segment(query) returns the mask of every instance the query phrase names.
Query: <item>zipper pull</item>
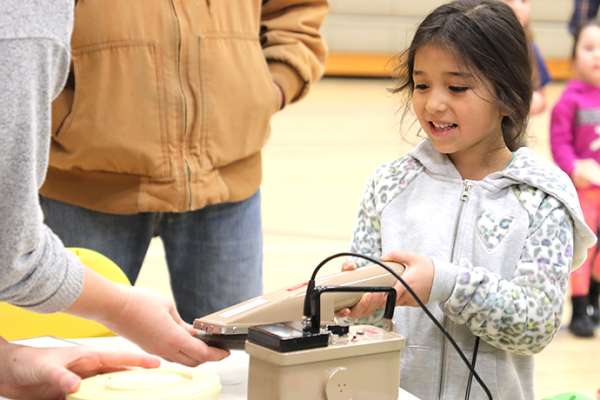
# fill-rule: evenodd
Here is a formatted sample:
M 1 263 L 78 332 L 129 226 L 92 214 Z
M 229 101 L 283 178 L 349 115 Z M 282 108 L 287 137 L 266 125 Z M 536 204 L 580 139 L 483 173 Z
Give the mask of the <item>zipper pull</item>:
M 463 191 L 461 195 L 461 201 L 465 202 L 468 200 L 469 196 L 469 192 L 472 186 L 470 182 L 466 181 L 463 182 L 464 187 Z

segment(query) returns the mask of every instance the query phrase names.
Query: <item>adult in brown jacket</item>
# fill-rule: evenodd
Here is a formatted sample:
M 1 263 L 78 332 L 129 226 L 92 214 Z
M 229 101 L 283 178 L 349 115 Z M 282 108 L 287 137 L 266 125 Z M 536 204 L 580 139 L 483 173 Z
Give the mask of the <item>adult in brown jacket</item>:
M 175 298 L 181 316 L 188 321 L 259 294 L 262 289 L 262 238 L 260 208 L 261 151 L 269 135 L 270 117 L 287 104 L 301 98 L 322 74 L 325 48 L 319 29 L 327 10 L 327 0 L 79 0 L 75 9 L 75 26 L 72 38 L 72 72 L 67 87 L 53 104 L 53 131 L 49 171 L 41 193 L 46 222 L 68 246 L 91 247 L 116 261 L 134 283 L 153 235 L 162 237 Z

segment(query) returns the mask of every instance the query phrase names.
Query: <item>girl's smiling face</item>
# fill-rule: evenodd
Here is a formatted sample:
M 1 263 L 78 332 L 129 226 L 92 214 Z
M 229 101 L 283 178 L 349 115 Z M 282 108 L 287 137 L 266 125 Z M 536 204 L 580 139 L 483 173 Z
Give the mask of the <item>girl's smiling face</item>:
M 456 59 L 455 55 L 442 46 L 427 43 L 415 52 L 413 75 L 414 89 L 412 97 L 413 109 L 421 126 L 430 139 L 434 147 L 441 153 L 449 155 L 457 167 L 464 161 L 468 160 L 468 164 L 477 163 L 480 158 L 484 165 L 489 163 L 488 157 L 493 157 L 499 151 L 504 152 L 508 150 L 504 142 L 501 124 L 503 115 L 493 92 L 491 84 L 483 78 L 475 75 Z
M 593 25 L 585 27 L 580 33 L 575 50 L 575 70 L 578 78 L 588 83 L 596 86 L 600 86 L 600 27 Z

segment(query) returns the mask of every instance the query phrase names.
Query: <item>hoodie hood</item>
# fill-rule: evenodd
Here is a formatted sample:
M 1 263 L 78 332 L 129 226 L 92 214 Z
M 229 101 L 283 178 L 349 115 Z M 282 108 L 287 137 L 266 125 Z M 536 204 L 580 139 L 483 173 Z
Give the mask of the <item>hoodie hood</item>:
M 558 200 L 568 211 L 572 219 L 574 227 L 574 242 L 573 269 L 582 264 L 587 255 L 587 249 L 596 242 L 596 236 L 586 224 L 581 209 L 576 191 L 569 176 L 550 162 L 545 160 L 528 148 L 522 147 L 513 153 L 513 159 L 505 169 L 490 174 L 481 181 L 481 186 L 493 193 L 524 184 L 535 188 Z M 464 180 L 448 156 L 440 153 L 434 148 L 430 140 L 425 139 L 409 154 L 420 163 L 429 174 L 443 179 Z

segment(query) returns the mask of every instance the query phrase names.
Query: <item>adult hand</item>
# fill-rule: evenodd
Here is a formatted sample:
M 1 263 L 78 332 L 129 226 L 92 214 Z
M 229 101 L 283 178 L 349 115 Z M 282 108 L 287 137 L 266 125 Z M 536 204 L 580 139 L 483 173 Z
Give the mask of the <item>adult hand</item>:
M 177 362 L 189 366 L 195 366 L 205 361 L 216 361 L 227 357 L 229 353 L 222 350 L 210 347 L 195 337 L 195 331 L 192 326 L 183 321 L 179 315 L 173 302 L 145 289 L 115 284 L 88 268 L 84 268 L 84 284 L 80 295 L 67 311 L 76 315 L 99 321 L 115 332 L 134 342 L 146 351 L 162 357 L 169 361 Z
M 208 346 L 200 340 L 194 337 L 196 332 L 192 326 L 181 319 L 173 302 L 145 289 L 132 287 L 122 287 L 121 290 L 125 291 L 125 297 L 119 309 L 107 314 L 109 319 L 104 322 L 109 328 L 139 345 L 145 351 L 158 355 L 169 361 L 180 363 L 187 366 L 196 366 L 206 361 L 218 361 L 228 356 L 229 352 Z
M 433 282 L 434 268 L 433 262 L 430 258 L 413 253 L 401 251 L 393 251 L 381 259 L 384 261 L 391 261 L 403 264 L 407 267 L 402 276 L 403 280 L 410 286 L 422 302 L 426 304 L 428 302 Z M 337 315 L 343 317 L 361 318 L 372 314 L 375 310 L 380 309 L 385 307 L 386 294 L 381 293 L 366 293 L 356 305 L 349 309 L 345 309 L 338 312 Z M 397 292 L 396 305 L 401 306 L 418 306 L 416 301 L 400 282 L 396 282 L 394 286 Z
M 0 395 L 15 399 L 39 400 L 51 400 L 64 399 L 66 394 L 76 392 L 79 387 L 81 379 L 102 373 L 112 372 L 134 367 L 154 368 L 160 366 L 160 360 L 143 354 L 121 353 L 94 350 L 83 346 L 58 348 L 35 348 L 7 343 L 3 339 L 0 343 Z

